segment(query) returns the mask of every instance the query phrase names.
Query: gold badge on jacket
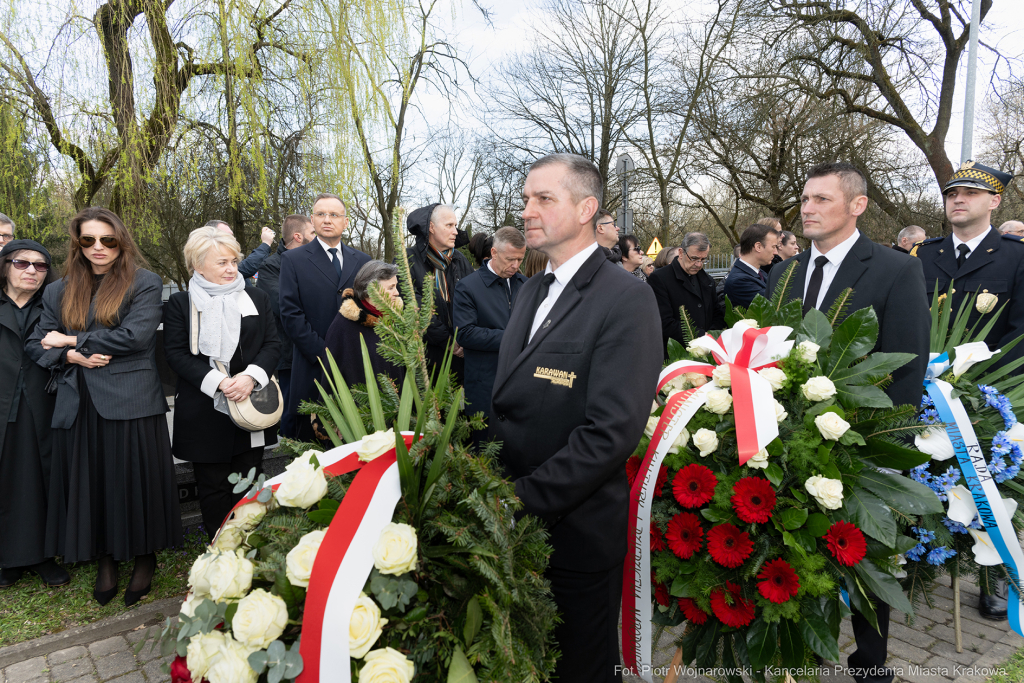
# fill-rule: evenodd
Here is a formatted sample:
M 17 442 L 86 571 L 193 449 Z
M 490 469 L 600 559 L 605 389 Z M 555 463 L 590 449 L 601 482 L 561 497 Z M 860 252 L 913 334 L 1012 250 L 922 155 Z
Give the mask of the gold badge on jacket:
M 550 380 L 552 384 L 564 386 L 572 389 L 573 380 L 577 377 L 574 372 L 567 372 L 560 370 L 541 367 L 537 366 L 533 377 Z

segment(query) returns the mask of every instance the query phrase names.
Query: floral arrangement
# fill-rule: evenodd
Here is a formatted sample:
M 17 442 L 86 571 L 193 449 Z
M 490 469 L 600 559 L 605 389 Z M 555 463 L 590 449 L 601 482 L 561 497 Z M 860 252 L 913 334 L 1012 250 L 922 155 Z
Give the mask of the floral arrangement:
M 380 290 L 371 293 L 376 307 L 386 313 L 377 328 L 383 340 L 377 350 L 406 365 L 407 371 L 401 389 L 386 376 L 374 377 L 364 344 L 365 384 L 350 386 L 329 357 L 319 414 L 336 447 L 326 452 L 306 449 L 277 478 L 231 475 L 238 492 L 249 491 L 206 552 L 196 559 L 189 576 L 190 594 L 177 618 L 168 620 L 158 640 L 162 654 L 177 654 L 168 671 L 173 682 L 243 683 L 317 680 L 326 657 L 345 664 L 330 669 L 332 679 L 365 683 L 402 683 L 452 680 L 525 682 L 548 680 L 557 655 L 552 636 L 557 613 L 544 574 L 551 551 L 543 526 L 533 517 L 515 517 L 521 505 L 495 463 L 496 445 L 474 452 L 467 449 L 470 433 L 482 425 L 461 415 L 462 390 L 449 384 L 448 363 L 435 379 L 428 374 L 421 337 L 431 317 L 429 293 L 420 310 L 411 290 L 404 292 L 410 304 L 399 308 Z M 347 638 L 348 657 L 331 652 Z M 389 500 L 389 475 L 395 492 Z
M 747 310 L 727 308 L 727 321 L 736 330 L 776 327 L 785 354 L 755 372 L 771 386 L 772 398 L 753 409 L 767 412 L 777 425 L 778 436 L 741 465 L 739 432 L 747 427 L 738 418 L 737 365 L 720 363 L 711 371 L 683 373 L 664 383 L 643 438 L 626 466 L 635 497 L 642 486 L 638 476 L 666 424 L 664 411 L 700 390 L 706 399 L 671 444 L 654 481 L 649 536 L 655 625 L 689 623 L 679 643 L 683 662 L 703 667 L 749 667 L 757 680 L 763 680 L 765 667 L 814 667 L 814 656 L 839 661 L 838 636 L 841 617 L 848 609 L 839 595 L 845 589 L 853 606 L 874 622 L 870 593 L 901 611 L 912 609 L 896 578 L 896 556 L 918 544 L 900 529 L 941 508 L 928 487 L 892 472 L 921 464 L 925 456 L 906 447 L 901 438 L 921 432 L 913 406 L 893 407 L 882 390 L 891 372 L 910 360 L 910 354 L 872 353 L 879 327 L 872 308 L 846 315 L 840 303 L 826 314 L 814 309 L 801 318 L 800 301 L 783 303 L 784 284 L 771 301 L 758 296 Z M 722 346 L 727 334 L 687 340 L 686 346 L 670 342 L 668 370 L 710 359 L 708 351 Z
M 1024 424 L 1019 423 L 1014 406 L 1024 401 L 1024 389 L 1019 371 L 1024 359 L 1000 364 L 1005 353 L 1018 343 L 1019 339 L 998 350 L 990 350 L 984 340 L 999 314 L 984 318 L 996 309 L 997 296 L 986 292 L 964 300 L 954 316 L 946 293 L 933 296 L 931 346 L 935 379 L 952 386 L 951 396 L 962 404 L 991 476 L 1016 536 L 1024 527 L 1021 518 L 1014 514 L 1024 499 L 1024 482 L 1020 472 L 1024 455 Z M 931 459 L 910 471 L 911 478 L 930 487 L 944 509 L 939 513 L 925 516 L 911 531 L 919 543 L 904 554 L 906 560 L 904 583 L 913 602 L 927 598 L 934 580 L 942 573 L 972 576 L 986 583 L 1005 574 L 1000 556 L 982 519 L 972 491 L 968 488 L 970 472 L 964 472 L 949 432 L 932 396 L 925 390 L 919 419 L 927 429 L 915 438 L 915 446 Z M 981 316 L 972 328 L 967 329 L 973 307 Z M 960 442 L 960 432 L 953 423 L 949 426 Z

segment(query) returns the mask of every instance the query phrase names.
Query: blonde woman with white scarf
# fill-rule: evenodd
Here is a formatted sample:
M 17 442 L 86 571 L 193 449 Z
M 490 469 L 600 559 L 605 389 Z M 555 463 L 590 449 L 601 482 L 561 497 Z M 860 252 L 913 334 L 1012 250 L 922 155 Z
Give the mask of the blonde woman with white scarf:
M 176 457 L 193 463 L 205 530 L 211 539 L 241 494 L 234 494 L 227 478 L 233 472 L 247 473 L 253 468 L 260 473 L 264 447 L 276 441 L 277 426 L 252 433 L 235 426 L 228 414 L 217 408 L 218 400 L 243 401 L 254 390 L 267 385 L 279 359 L 280 345 L 268 294 L 247 284 L 237 270 L 242 251 L 234 238 L 212 226 L 192 231 L 183 251 L 187 268 L 193 273 L 188 292 L 174 293 L 164 306 L 164 340 L 166 361 L 179 377 L 175 399 L 172 451 Z M 197 354 L 192 352 L 192 307 L 199 315 Z M 215 360 L 227 364 L 230 375 L 215 368 Z

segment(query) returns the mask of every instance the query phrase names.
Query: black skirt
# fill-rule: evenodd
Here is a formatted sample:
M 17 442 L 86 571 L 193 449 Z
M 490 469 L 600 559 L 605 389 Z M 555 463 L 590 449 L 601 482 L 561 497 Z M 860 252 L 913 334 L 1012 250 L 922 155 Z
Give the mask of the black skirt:
M 97 413 L 82 374 L 78 373 L 80 398 L 78 415 L 72 429 L 55 429 L 46 540 L 48 554 L 62 556 L 65 562 L 89 561 L 108 553 L 117 561 L 126 561 L 140 555 L 183 544 L 179 503 L 166 416 L 161 414 L 130 420 L 106 420 Z
M 41 454 L 33 415 L 24 393 L 19 403 L 16 423 L 8 423 L 0 457 L 0 530 L 0 568 L 16 568 L 36 564 L 53 555 L 44 553 L 47 507 L 47 484 L 50 473 L 49 453 Z

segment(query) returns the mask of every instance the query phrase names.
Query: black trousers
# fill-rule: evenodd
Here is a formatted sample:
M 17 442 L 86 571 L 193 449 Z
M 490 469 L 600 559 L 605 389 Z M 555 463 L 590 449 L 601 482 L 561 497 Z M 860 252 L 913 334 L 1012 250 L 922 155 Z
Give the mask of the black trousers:
M 890 615 L 890 606 L 874 596 L 871 596 L 875 606 L 875 611 L 880 632 L 875 630 L 868 621 L 858 610 L 854 609 L 851 621 L 857 648 L 855 652 L 848 657 L 848 667 L 853 670 L 849 672 L 857 683 L 892 683 L 895 673 L 884 666 L 887 656 L 887 643 Z
M 246 476 L 251 468 L 255 467 L 257 478 L 262 472 L 262 460 L 265 448 L 261 446 L 234 455 L 230 462 L 218 463 L 193 463 L 194 473 L 197 485 L 201 512 L 205 529 L 211 541 L 227 515 L 236 503 L 245 495 L 245 491 L 236 494 L 232 492 L 234 485 L 228 481 L 228 476 L 236 472 Z
M 611 569 L 600 572 L 581 572 L 549 567 L 546 574 L 551 584 L 554 599 L 560 611 L 562 623 L 555 627 L 555 637 L 561 653 L 553 678 L 560 683 L 621 683 L 621 675 L 617 625 L 621 599 L 623 567 L 621 563 Z

